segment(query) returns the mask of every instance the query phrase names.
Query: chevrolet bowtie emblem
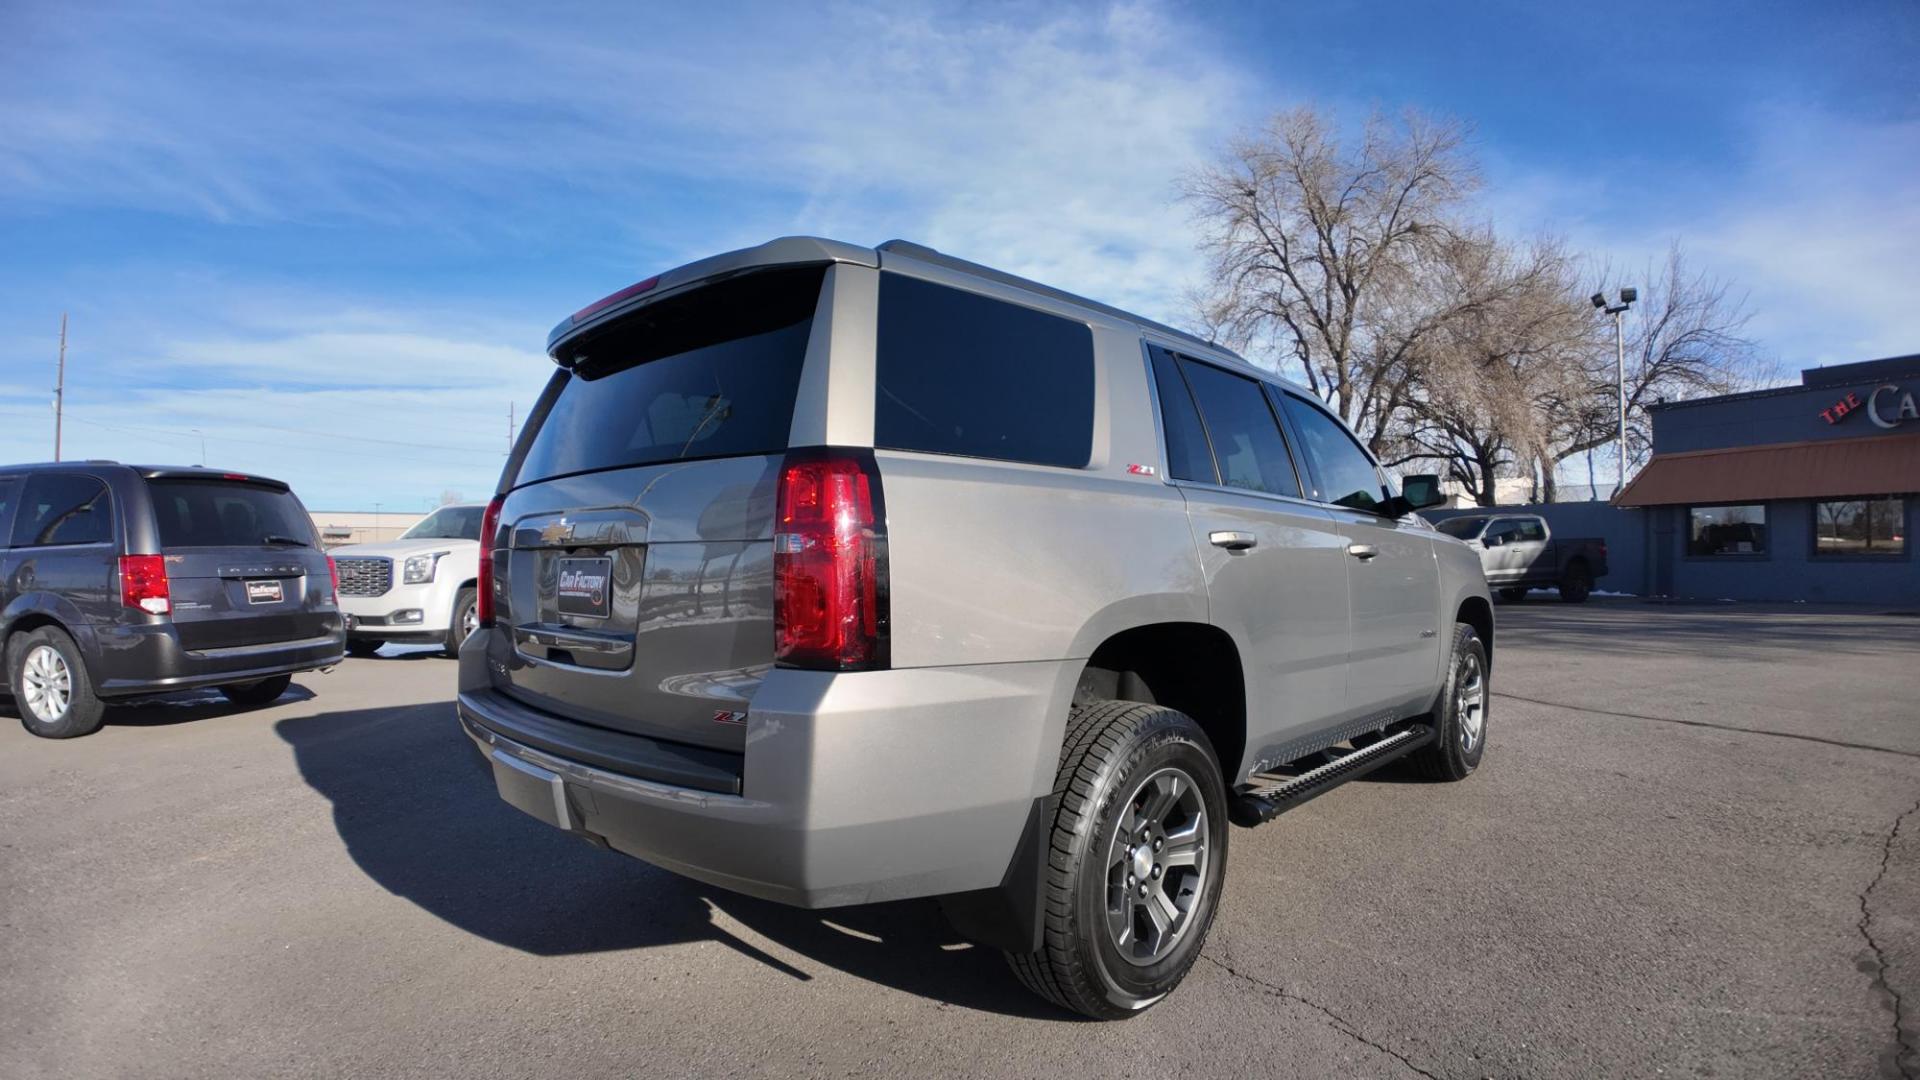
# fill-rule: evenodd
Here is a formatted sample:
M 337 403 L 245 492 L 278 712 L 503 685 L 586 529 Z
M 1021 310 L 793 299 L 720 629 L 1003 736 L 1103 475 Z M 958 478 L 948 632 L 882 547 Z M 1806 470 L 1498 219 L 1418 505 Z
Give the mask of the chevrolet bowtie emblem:
M 556 544 L 572 539 L 574 525 L 562 518 L 545 526 L 541 531 L 540 535 L 543 542 L 547 544 Z

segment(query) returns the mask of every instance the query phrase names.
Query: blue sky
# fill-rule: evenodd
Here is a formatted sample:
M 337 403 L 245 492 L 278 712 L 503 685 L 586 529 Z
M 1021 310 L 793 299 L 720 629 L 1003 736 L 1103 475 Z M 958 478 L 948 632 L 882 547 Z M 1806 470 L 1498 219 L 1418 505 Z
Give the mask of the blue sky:
M 552 323 L 592 298 L 687 259 L 793 232 L 872 242 L 902 235 L 1177 322 L 1201 267 L 1177 182 L 1230 135 L 1282 107 L 1311 102 L 1350 118 L 1411 105 L 1469 120 L 1487 176 L 1480 209 L 1513 235 L 1552 231 L 1616 267 L 1640 268 L 1678 240 L 1697 266 L 1736 282 L 1755 313 L 1748 331 L 1788 368 L 1920 350 L 1920 8 L 1912 4 L 1258 4 L 771 4 L 433 5 L 65 5 L 18 0 L 0 5 L 0 461 L 50 457 L 54 345 L 61 311 L 70 311 L 67 454 L 195 462 L 256 470 L 287 478 L 316 508 L 425 507 L 446 488 L 481 497 L 498 478 L 510 401 L 524 411 L 550 370 L 539 350 Z

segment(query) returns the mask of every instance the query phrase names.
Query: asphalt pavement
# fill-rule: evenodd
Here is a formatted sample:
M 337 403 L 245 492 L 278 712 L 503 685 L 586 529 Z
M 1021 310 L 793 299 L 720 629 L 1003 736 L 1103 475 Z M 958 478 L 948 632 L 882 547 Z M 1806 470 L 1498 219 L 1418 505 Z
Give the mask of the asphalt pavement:
M 1424 785 L 1390 775 L 1350 784 L 1258 830 L 1234 830 L 1223 906 L 1198 968 L 1167 1002 L 1127 1023 L 1080 1022 L 1025 994 L 996 955 L 958 940 L 928 901 L 810 913 L 730 895 L 570 839 L 498 803 L 451 715 L 452 662 L 421 651 L 345 663 L 267 708 L 241 712 L 204 693 L 119 711 L 95 737 L 50 743 L 0 720 L 0 1076 L 846 1076 L 1873 1077 L 1920 1071 L 1920 619 L 1814 609 L 1696 608 L 1538 601 L 1501 608 L 1489 750 L 1481 770 L 1461 785 Z

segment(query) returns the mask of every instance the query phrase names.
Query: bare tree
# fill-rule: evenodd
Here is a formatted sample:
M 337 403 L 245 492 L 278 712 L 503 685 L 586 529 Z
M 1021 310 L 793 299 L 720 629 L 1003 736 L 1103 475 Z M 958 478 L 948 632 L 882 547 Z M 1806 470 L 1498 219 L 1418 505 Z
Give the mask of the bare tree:
M 1451 290 L 1443 272 L 1450 248 L 1464 241 L 1453 214 L 1478 183 L 1477 173 L 1463 149 L 1464 128 L 1411 113 L 1391 121 L 1377 114 L 1368 120 L 1356 146 L 1343 146 L 1321 113 L 1304 108 L 1279 113 L 1258 133 L 1232 141 L 1221 160 L 1188 178 L 1187 194 L 1203 227 L 1211 277 L 1201 300 L 1202 316 L 1216 334 L 1249 351 L 1267 347 L 1340 414 L 1382 459 L 1407 452 L 1398 439 L 1420 392 L 1422 347 L 1448 320 L 1484 301 L 1481 296 Z
M 1557 239 L 1543 238 L 1522 247 L 1502 243 L 1483 232 L 1477 245 L 1460 253 L 1472 259 L 1449 275 L 1455 292 L 1484 298 L 1471 309 L 1456 316 L 1426 342 L 1424 393 L 1415 406 L 1410 442 L 1426 456 L 1441 462 L 1449 476 L 1481 505 L 1495 505 L 1498 479 L 1527 473 L 1548 450 L 1556 402 L 1578 395 L 1584 385 L 1582 364 L 1598 339 L 1580 284 L 1577 264 Z
M 1682 248 L 1675 244 L 1658 270 L 1649 266 L 1638 304 L 1626 317 L 1626 368 L 1627 442 L 1630 467 L 1644 461 L 1651 449 L 1650 406 L 1665 402 L 1765 385 L 1776 376 L 1775 366 L 1743 332 L 1749 318 L 1743 298 L 1734 296 L 1726 283 L 1688 268 Z M 1550 497 L 1556 468 L 1568 459 L 1612 443 L 1618 436 L 1616 366 L 1611 325 L 1605 325 L 1600 345 L 1586 356 L 1580 382 L 1541 404 L 1549 430 L 1540 464 Z M 1609 288 L 1613 274 L 1601 271 L 1601 289 Z

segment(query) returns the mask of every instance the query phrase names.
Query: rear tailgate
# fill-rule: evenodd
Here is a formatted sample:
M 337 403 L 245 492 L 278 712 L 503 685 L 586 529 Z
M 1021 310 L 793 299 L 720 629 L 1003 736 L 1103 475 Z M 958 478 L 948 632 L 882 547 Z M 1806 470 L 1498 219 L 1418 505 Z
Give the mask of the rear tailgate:
M 758 271 L 644 306 L 576 347 L 577 371 L 558 375 L 550 406 L 539 417 L 501 516 L 507 551 L 495 553 L 496 627 L 489 678 L 498 691 L 565 720 L 737 753 L 745 749 L 745 709 L 774 659 L 772 541 L 776 491 L 823 274 L 822 268 Z
M 332 621 L 329 571 L 305 510 L 284 487 L 248 480 L 162 476 L 147 481 L 166 565 L 174 626 L 184 649 L 196 651 L 304 640 L 327 635 Z

